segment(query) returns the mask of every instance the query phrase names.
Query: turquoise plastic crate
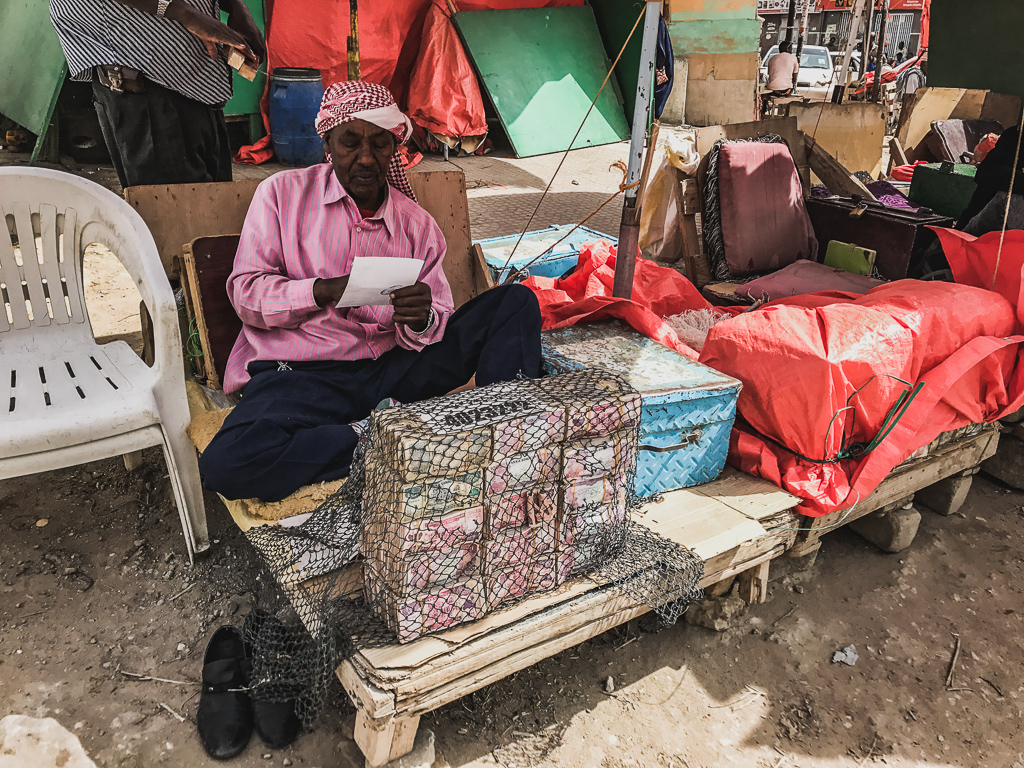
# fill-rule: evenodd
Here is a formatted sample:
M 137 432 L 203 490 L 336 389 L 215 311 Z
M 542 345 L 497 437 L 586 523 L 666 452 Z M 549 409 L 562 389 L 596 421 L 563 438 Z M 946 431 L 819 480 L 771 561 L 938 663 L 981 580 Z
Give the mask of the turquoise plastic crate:
M 550 375 L 599 366 L 624 375 L 643 398 L 636 477 L 636 492 L 644 497 L 705 483 L 717 478 L 725 464 L 741 383 L 644 336 L 620 321 L 605 321 L 542 332 L 544 371 Z
M 602 233 L 584 226 L 579 227 L 562 242 L 558 242 L 572 230 L 574 225 L 554 225 L 545 229 L 527 232 L 518 246 L 519 234 L 484 239 L 473 242 L 480 245 L 494 281 L 498 283 L 504 282 L 508 275 L 532 261 L 540 255 L 538 259 L 525 270 L 517 279 L 524 279 L 529 276 L 560 277 L 577 264 L 579 253 L 584 244 L 603 239 L 617 246 L 617 238 Z M 514 248 L 515 252 L 514 259 L 507 261 Z M 554 246 L 555 250 L 549 253 L 544 252 Z

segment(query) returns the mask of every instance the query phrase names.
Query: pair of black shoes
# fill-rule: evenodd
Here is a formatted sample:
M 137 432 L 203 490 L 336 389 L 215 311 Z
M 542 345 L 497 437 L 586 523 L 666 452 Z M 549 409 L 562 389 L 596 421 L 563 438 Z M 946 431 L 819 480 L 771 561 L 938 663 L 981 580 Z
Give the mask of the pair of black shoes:
M 202 673 L 202 690 L 197 712 L 197 725 L 200 739 L 208 755 L 215 759 L 230 759 L 244 750 L 254 729 L 267 747 L 278 749 L 291 744 L 298 735 L 301 724 L 296 714 L 294 701 L 268 701 L 250 698 L 249 688 L 252 672 L 252 646 L 261 631 L 283 629 L 276 618 L 261 612 L 254 612 L 247 616 L 243 632 L 232 626 L 219 627 L 211 639 L 205 654 Z

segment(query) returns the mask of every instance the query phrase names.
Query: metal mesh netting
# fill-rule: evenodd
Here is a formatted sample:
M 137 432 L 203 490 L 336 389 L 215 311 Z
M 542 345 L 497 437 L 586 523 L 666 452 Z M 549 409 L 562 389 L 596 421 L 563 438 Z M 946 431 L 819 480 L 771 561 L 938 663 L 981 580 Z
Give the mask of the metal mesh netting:
M 265 566 L 255 582 L 259 621 L 246 622 L 245 637 L 253 646 L 252 697 L 271 701 L 296 700 L 298 715 L 308 726 L 317 718 L 337 664 L 358 650 L 406 641 L 468 621 L 584 574 L 602 586 L 613 586 L 658 612 L 666 623 L 673 623 L 685 606 L 699 598 L 704 562 L 687 549 L 657 535 L 629 518 L 642 501 L 632 492 L 642 399 L 622 378 L 600 369 L 498 384 L 374 413 L 356 451 L 348 481 L 334 495 L 298 524 L 254 527 L 246 533 Z

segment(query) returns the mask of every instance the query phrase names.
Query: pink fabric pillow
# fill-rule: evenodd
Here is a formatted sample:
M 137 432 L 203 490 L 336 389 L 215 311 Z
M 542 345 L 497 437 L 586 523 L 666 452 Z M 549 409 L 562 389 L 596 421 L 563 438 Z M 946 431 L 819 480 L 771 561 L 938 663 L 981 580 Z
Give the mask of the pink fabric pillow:
M 722 234 L 726 261 L 732 275 L 741 276 L 779 269 L 799 259 L 814 260 L 818 244 L 804 204 L 801 184 L 798 172 L 787 145 L 783 143 L 749 142 L 726 142 L 719 147 L 718 176 Z
M 820 263 L 803 260 L 799 260 L 783 269 L 752 281 L 737 289 L 736 293 L 756 300 L 762 298 L 769 301 L 823 291 L 840 291 L 858 294 L 864 294 L 885 282 L 833 268 Z

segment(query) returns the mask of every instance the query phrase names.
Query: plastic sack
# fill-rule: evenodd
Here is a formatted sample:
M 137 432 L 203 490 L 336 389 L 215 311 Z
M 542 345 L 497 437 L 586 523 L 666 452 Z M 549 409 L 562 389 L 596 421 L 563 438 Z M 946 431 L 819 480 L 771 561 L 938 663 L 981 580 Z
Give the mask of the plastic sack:
M 712 327 L 699 361 L 743 381 L 728 462 L 742 471 L 768 479 L 801 498 L 800 512 L 817 517 L 850 506 L 867 497 L 893 468 L 944 432 L 976 423 L 993 421 L 1024 406 L 1024 369 L 1019 358 L 1023 336 L 1012 336 L 1018 324 L 1016 302 L 980 287 L 905 280 L 884 285 L 860 297 L 835 293 L 800 296 L 777 302 Z M 974 258 L 993 260 L 975 248 Z M 1020 273 L 1020 248 L 1016 270 Z
M 674 132 L 667 135 L 664 147 L 665 157 L 645 190 L 643 207 L 641 217 L 639 243 L 641 251 L 646 258 L 663 263 L 676 263 L 684 254 L 680 222 L 683 212 L 679 206 L 680 197 L 674 185 L 678 185 L 684 176 L 691 176 L 696 173 L 700 158 L 696 148 L 695 133 L 691 130 L 686 129 L 678 133 Z
M 616 317 L 650 338 L 693 359 L 697 358 L 697 352 L 681 341 L 675 331 L 663 318 L 691 310 L 703 310 L 712 308 L 688 279 L 675 271 L 638 258 L 635 268 L 632 300 L 613 298 L 612 293 L 617 249 L 606 240 L 586 244 L 581 248 L 576 269 L 566 278 L 531 277 L 522 283 L 532 289 L 539 300 L 544 329 L 572 326 L 581 323 Z

